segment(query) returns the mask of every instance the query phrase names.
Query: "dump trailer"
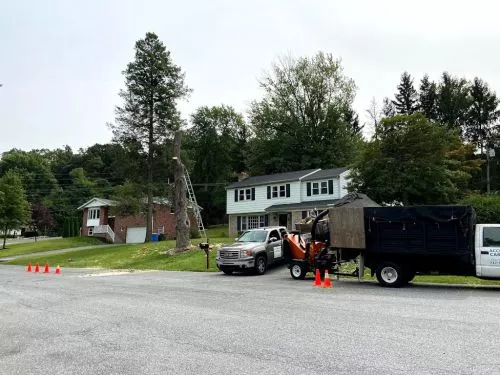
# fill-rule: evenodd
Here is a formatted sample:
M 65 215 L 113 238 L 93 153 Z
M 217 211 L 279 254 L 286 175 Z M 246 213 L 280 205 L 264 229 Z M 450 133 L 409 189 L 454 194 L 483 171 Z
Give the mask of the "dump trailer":
M 404 285 L 410 281 L 418 274 L 453 275 L 473 276 L 484 279 L 500 279 L 500 224 L 476 224 L 476 215 L 472 206 L 458 205 L 447 205 L 396 207 L 356 207 L 345 205 L 331 208 L 321 214 L 328 215 L 329 229 L 329 241 L 321 251 L 327 260 L 323 263 L 316 261 L 313 268 L 308 261 L 298 259 L 290 261 L 291 273 L 294 266 L 308 269 L 325 267 L 335 272 L 339 264 L 354 259 L 359 260 L 359 276 L 362 276 L 364 267 L 368 267 L 382 285 L 395 287 Z

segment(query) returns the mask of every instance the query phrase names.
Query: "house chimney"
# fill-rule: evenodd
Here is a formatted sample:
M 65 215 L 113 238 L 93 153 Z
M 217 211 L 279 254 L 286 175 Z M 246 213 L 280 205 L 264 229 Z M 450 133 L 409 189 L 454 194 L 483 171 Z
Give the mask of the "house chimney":
M 248 173 L 246 172 L 242 172 L 238 174 L 238 181 L 241 181 L 249 177 Z

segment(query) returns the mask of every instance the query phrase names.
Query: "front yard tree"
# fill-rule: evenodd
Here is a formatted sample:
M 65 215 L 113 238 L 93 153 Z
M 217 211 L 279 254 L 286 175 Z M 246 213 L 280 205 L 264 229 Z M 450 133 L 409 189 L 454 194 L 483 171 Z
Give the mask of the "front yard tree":
M 428 204 L 451 203 L 459 199 L 473 172 L 478 168 L 478 164 L 469 160 L 473 151 L 473 147 L 466 146 L 461 142 L 457 133 L 451 130 L 446 126 L 428 121 L 420 112 L 412 115 L 398 115 L 382 120 L 381 125 L 385 130 L 379 133 L 379 137 L 368 143 L 354 166 L 353 181 L 353 189 L 365 193 L 377 201 L 389 203 L 396 201 L 406 204 Z
M 353 80 L 344 75 L 340 60 L 336 59 L 330 54 L 320 52 L 311 57 L 283 58 L 273 65 L 271 71 L 259 82 L 264 95 L 262 100 L 253 102 L 250 111 L 250 123 L 256 136 L 251 142 L 249 162 L 251 174 L 261 174 L 320 167 L 327 168 L 344 166 L 351 162 L 356 149 L 355 143 L 360 137 L 352 134 L 351 126 L 345 118 L 346 109 L 351 108 L 355 93 L 355 85 Z
M 125 89 L 120 92 L 120 96 L 123 100 L 123 105 L 116 108 L 116 123 L 110 126 L 113 131 L 115 141 L 125 145 L 137 141 L 137 153 L 138 159 L 145 159 L 147 206 L 147 224 L 146 241 L 150 241 L 152 232 L 153 200 L 153 171 L 155 163 L 155 149 L 168 137 L 172 137 L 174 131 L 180 127 L 180 117 L 177 107 L 177 101 L 188 95 L 189 91 L 184 82 L 184 76 L 180 67 L 174 64 L 169 51 L 154 33 L 147 33 L 144 39 L 137 41 L 135 45 L 135 58 L 127 67 L 124 72 L 125 80 Z
M 12 229 L 16 229 L 20 226 L 26 223 L 29 219 L 30 211 L 30 207 L 25 194 L 22 181 L 18 174 L 12 171 L 9 171 L 0 178 L 0 202 L 2 203 L 0 206 L 0 228 L 4 231 L 3 245 L 2 249 L 6 249 L 6 244 L 7 232 Z

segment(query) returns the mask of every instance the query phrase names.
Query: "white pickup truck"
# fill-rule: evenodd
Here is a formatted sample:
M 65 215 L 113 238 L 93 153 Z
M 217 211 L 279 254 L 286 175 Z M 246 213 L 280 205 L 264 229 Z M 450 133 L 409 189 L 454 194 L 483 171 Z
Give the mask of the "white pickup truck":
M 236 239 L 236 242 L 222 247 L 217 251 L 216 262 L 218 269 L 227 274 L 231 274 L 235 271 L 254 270 L 257 274 L 261 275 L 265 273 L 269 265 L 281 260 L 283 260 L 282 241 L 283 235 L 287 233 L 287 228 L 277 226 L 275 227 L 267 227 L 248 230 L 242 233 L 240 237 Z

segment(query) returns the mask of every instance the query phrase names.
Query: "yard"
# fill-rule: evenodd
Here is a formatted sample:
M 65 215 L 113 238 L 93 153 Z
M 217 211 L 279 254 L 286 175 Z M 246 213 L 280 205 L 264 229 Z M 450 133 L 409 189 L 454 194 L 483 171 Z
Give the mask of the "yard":
M 46 262 L 54 266 L 58 264 L 62 267 L 124 269 L 186 271 L 216 271 L 215 256 L 217 246 L 229 242 L 229 238 L 214 238 L 209 241 L 214 247 L 209 260 L 210 268 L 206 270 L 206 257 L 204 252 L 197 247 L 185 252 L 170 255 L 166 252 L 176 246 L 174 241 L 153 242 L 145 244 L 112 246 L 103 248 L 89 249 L 60 254 L 42 255 L 35 255 L 15 260 L 5 263 L 10 264 L 26 265 L 29 261 L 32 265 L 36 263 L 42 264 Z M 197 246 L 197 239 L 191 242 Z
M 27 242 L 16 244 L 7 245 L 7 249 L 0 249 L 0 257 L 4 257 L 42 252 L 46 251 L 80 247 L 96 245 L 101 245 L 104 243 L 97 238 L 89 237 L 72 237 L 70 238 L 61 238 L 50 240 L 37 241 Z

